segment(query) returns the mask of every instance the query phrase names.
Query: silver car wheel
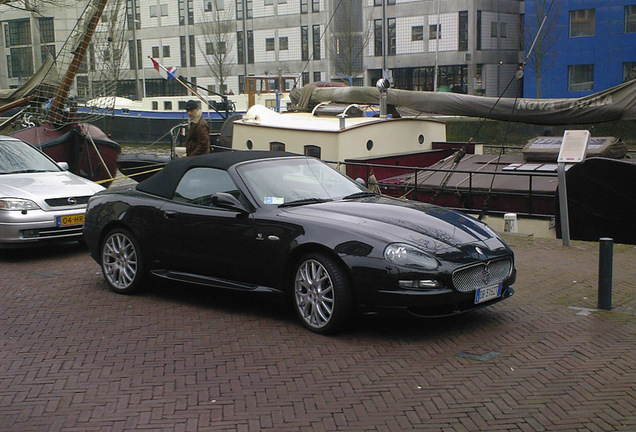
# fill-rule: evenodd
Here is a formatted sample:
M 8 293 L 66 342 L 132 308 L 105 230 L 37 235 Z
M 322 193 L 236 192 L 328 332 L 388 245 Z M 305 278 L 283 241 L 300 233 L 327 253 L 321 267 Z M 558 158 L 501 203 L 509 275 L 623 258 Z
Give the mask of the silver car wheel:
M 328 324 L 332 316 L 335 304 L 334 287 L 330 276 L 326 268 L 319 262 L 313 259 L 309 259 L 301 264 L 298 268 L 295 280 L 295 299 L 297 307 L 301 317 L 309 327 L 318 329 L 323 327 Z
M 131 287 L 134 283 L 139 270 L 138 254 L 134 244 L 130 238 L 121 232 L 115 232 L 108 237 L 103 246 L 102 253 L 102 267 L 104 275 L 111 287 L 115 289 L 124 291 Z

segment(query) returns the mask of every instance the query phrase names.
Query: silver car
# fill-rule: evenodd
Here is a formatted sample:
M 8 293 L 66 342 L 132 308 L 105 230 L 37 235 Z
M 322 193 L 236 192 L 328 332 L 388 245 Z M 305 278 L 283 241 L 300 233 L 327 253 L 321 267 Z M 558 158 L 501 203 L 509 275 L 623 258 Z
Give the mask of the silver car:
M 68 166 L 65 162 L 59 164 L 32 146 L 18 139 L 6 136 L 0 136 L 0 248 L 8 248 L 34 244 L 46 241 L 69 241 L 81 239 L 86 205 L 90 196 L 104 189 L 102 186 L 67 171 Z

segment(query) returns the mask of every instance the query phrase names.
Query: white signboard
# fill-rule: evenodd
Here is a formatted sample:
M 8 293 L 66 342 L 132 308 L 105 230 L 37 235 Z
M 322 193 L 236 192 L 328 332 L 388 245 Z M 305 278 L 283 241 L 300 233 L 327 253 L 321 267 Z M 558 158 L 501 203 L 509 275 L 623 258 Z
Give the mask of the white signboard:
M 557 161 L 559 163 L 578 163 L 584 161 L 590 137 L 590 132 L 587 130 L 565 130 L 560 150 Z

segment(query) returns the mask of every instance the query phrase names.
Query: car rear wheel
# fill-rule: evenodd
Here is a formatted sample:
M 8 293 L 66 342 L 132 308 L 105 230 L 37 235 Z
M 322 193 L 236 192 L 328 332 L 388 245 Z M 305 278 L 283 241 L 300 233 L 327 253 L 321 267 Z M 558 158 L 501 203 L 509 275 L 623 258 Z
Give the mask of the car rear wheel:
M 144 271 L 140 248 L 135 238 L 128 230 L 117 228 L 108 233 L 102 245 L 101 258 L 101 265 L 104 276 L 111 290 L 124 294 L 130 294 L 140 290 L 144 279 Z
M 296 312 L 304 326 L 315 333 L 326 334 L 341 330 L 351 317 L 352 307 L 352 297 L 348 280 L 340 265 L 331 258 L 323 254 L 313 253 L 301 258 L 296 268 L 294 283 L 294 303 Z

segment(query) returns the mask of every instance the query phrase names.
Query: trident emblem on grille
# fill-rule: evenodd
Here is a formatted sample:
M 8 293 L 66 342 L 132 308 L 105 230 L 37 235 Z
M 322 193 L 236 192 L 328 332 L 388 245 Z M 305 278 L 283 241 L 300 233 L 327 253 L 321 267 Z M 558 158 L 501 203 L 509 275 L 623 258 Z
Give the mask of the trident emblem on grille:
M 490 281 L 490 275 L 487 268 L 485 266 L 482 270 L 481 276 L 482 282 L 485 285 L 489 283 Z

